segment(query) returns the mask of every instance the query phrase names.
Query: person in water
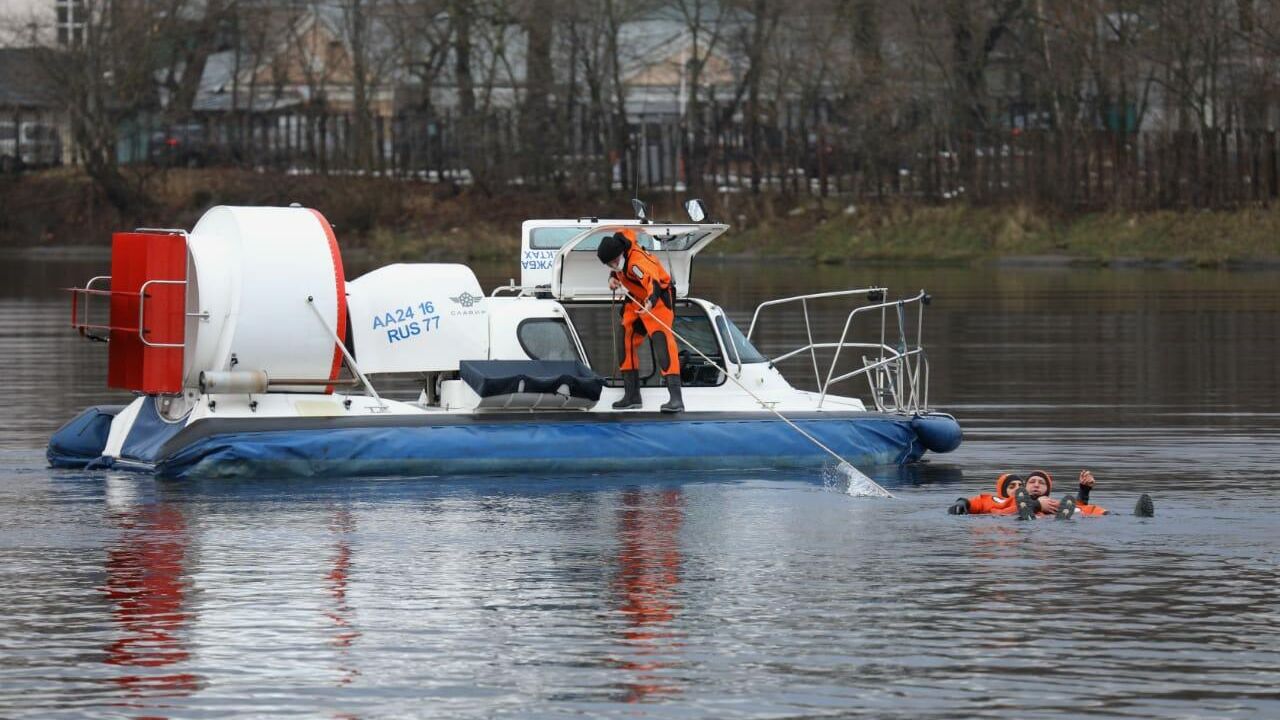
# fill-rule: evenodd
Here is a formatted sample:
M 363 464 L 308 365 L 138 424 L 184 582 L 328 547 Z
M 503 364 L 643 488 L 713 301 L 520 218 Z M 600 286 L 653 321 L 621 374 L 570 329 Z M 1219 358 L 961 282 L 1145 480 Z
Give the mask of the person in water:
M 615 409 L 639 408 L 643 406 L 639 384 L 639 349 L 646 336 L 650 338 L 659 369 L 669 391 L 670 401 L 660 407 L 661 412 L 670 413 L 684 411 L 677 345 L 670 329 L 674 323 L 675 288 L 670 275 L 660 262 L 637 243 L 636 230 L 628 228 L 602 239 L 597 251 L 598 259 L 610 268 L 609 287 L 612 292 L 623 288 L 628 296 L 624 302 L 621 322 L 623 330 L 621 372 L 624 384 L 624 396 L 611 406 Z
M 1046 471 L 1038 470 L 1028 474 L 1025 480 L 1015 474 L 1003 474 L 996 480 L 996 496 L 983 494 L 972 498 L 959 498 L 948 510 L 949 514 L 987 514 L 1016 515 L 1020 520 L 1053 515 L 1061 519 L 1066 519 L 1078 514 L 1086 516 L 1098 516 L 1110 513 L 1106 508 L 1088 503 L 1090 494 L 1097 481 L 1090 470 L 1081 470 L 1077 495 L 1066 495 L 1060 500 L 1054 500 L 1050 495 L 1053 484 L 1052 475 Z M 1154 513 L 1153 503 L 1149 495 L 1143 494 L 1135 505 L 1134 515 L 1142 517 L 1152 517 Z
M 959 498 L 948 510 L 948 514 L 1011 514 L 1016 513 L 1016 505 L 1012 499 L 1012 494 L 1022 488 L 1024 481 L 1020 476 L 1012 473 L 1004 473 L 997 478 L 995 484 L 996 493 L 993 495 L 984 493 L 970 498 Z
M 1027 519 L 1052 515 L 1065 519 L 1077 513 L 1087 516 L 1098 516 L 1108 514 L 1107 510 L 1099 506 L 1088 504 L 1088 498 L 1096 480 L 1089 470 L 1081 470 L 1078 491 L 1075 496 L 1067 495 L 1060 500 L 1054 500 L 1050 495 L 1053 484 L 1052 475 L 1045 470 L 1036 470 L 1029 474 L 1021 491 L 1015 491 L 1014 500 L 1018 507 L 1017 512 L 1019 519 Z
M 1044 471 L 1035 471 L 1024 480 L 1021 476 L 1010 473 L 1003 474 L 996 479 L 996 495 L 983 494 L 970 498 L 959 498 L 948 510 L 949 514 L 980 514 L 1019 515 L 1019 505 L 1014 497 L 1018 495 L 1025 495 L 1024 503 L 1030 513 L 1044 515 L 1056 513 L 1060 502 L 1047 496 L 1052 487 L 1052 477 Z M 1029 493 L 1026 488 L 1031 484 L 1035 489 Z

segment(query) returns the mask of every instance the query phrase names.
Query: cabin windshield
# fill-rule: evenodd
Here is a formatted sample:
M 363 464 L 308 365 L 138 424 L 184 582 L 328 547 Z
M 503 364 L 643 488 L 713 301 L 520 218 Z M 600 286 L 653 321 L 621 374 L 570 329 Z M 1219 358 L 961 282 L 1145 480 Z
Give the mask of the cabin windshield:
M 726 346 L 732 345 L 737 357 L 733 359 L 742 364 L 762 363 L 769 361 L 754 346 L 736 325 L 724 315 L 718 315 L 716 321 Z
M 530 232 L 529 245 L 532 250 L 557 250 L 564 246 L 568 241 L 582 233 L 589 226 L 558 226 L 534 228 Z M 574 251 L 586 251 L 595 252 L 604 236 L 613 234 L 613 230 L 602 230 L 593 234 L 575 247 Z M 649 250 L 654 249 L 654 242 L 652 237 L 642 231 L 636 230 L 642 247 Z

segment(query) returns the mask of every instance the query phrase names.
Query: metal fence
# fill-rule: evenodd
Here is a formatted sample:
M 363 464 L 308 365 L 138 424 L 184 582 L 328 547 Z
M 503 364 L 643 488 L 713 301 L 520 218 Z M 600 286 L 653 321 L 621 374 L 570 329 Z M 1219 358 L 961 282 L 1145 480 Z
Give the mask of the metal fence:
M 1120 132 L 1008 131 L 959 138 L 939 135 L 872 142 L 841 125 L 790 123 L 757 128 L 754 144 L 742 122 L 708 122 L 696 136 L 675 119 L 630 124 L 622 152 L 608 147 L 606 121 L 578 113 L 545 138 L 523 138 L 517 112 L 498 112 L 466 124 L 454 114 L 407 113 L 374 119 L 368 130 L 368 147 L 357 153 L 353 118 L 340 114 L 210 116 L 201 119 L 201 153 L 167 158 L 155 149 L 164 132 L 153 132 L 146 160 L 241 166 L 304 173 L 371 173 L 440 182 L 507 184 L 536 187 L 567 183 L 599 188 L 696 189 L 702 192 L 762 192 L 844 198 L 859 201 L 900 199 L 936 203 L 960 201 L 976 204 L 1022 203 L 1072 209 L 1135 208 L 1221 208 L 1270 203 L 1280 195 L 1280 134 L 1274 131 Z

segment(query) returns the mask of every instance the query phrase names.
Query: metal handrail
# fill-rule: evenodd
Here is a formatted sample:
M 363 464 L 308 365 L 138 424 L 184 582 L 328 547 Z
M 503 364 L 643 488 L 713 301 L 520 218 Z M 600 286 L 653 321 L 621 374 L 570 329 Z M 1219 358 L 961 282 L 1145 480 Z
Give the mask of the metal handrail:
M 861 375 L 867 378 L 868 386 L 878 411 L 919 412 L 927 410 L 929 373 L 927 356 L 921 343 L 923 324 L 923 306 L 930 297 L 922 290 L 912 297 L 893 300 L 883 300 L 889 290 L 883 287 L 869 287 L 849 290 L 807 294 L 766 301 L 757 306 L 747 333 L 748 340 L 752 339 L 763 308 L 798 302 L 802 309 L 807 343 L 772 358 L 769 362 L 778 363 L 808 352 L 812 364 L 819 393 L 818 407 L 822 406 L 833 385 Z M 869 300 L 883 301 L 856 307 L 848 313 L 838 342 L 815 342 L 809 311 L 810 300 L 853 296 L 867 294 Z M 850 342 L 849 335 L 856 317 L 879 310 L 881 319 L 879 342 Z M 861 348 L 872 352 L 862 356 L 862 367 L 837 375 L 837 368 L 845 348 Z M 818 349 L 835 351 L 824 378 L 820 370 L 817 355 Z M 913 343 L 908 341 L 911 330 L 905 308 L 914 303 L 918 304 Z M 895 320 L 898 327 L 895 339 L 887 326 Z
M 512 293 L 517 297 L 523 294 L 526 286 L 516 285 L 502 285 L 494 288 L 490 293 L 490 297 L 498 297 L 500 293 Z
M 900 345 L 895 357 L 890 358 L 901 363 L 906 359 L 907 354 L 906 331 L 902 310 L 907 304 L 921 302 L 927 295 L 922 289 L 917 295 L 911 298 L 890 301 L 859 307 L 849 313 L 840 337 L 840 344 L 844 343 L 854 318 L 859 314 L 877 309 L 881 309 L 881 347 L 888 347 L 884 345 L 885 324 L 884 311 L 891 307 L 898 309 L 899 323 Z M 839 360 L 842 348 L 837 347 L 825 381 L 822 385 L 818 404 L 820 408 L 832 382 L 832 377 Z M 883 351 L 876 366 L 885 365 Z M 899 382 L 901 385 L 901 373 L 899 372 Z M 877 406 L 881 404 L 877 396 Z
M 495 287 L 490 293 L 490 297 L 497 297 L 509 295 L 515 297 L 536 296 L 538 292 L 550 292 L 549 287 L 545 285 L 537 286 L 529 286 L 523 285 L 512 284 Z
M 153 347 L 170 348 L 185 347 L 185 343 L 154 343 L 147 340 L 145 336 L 146 330 L 144 324 L 145 316 L 146 288 L 152 284 L 187 284 L 186 280 L 150 280 L 143 283 L 136 292 L 94 289 L 94 284 L 104 280 L 108 281 L 113 280 L 111 274 L 91 277 L 83 287 L 66 289 L 72 293 L 71 326 L 83 336 L 93 340 L 108 342 L 110 338 L 87 332 L 93 330 L 136 332 L 143 345 Z M 91 316 L 91 300 L 93 296 L 122 296 L 139 298 L 138 323 L 137 328 L 90 324 L 89 320 Z M 182 235 L 187 251 L 186 264 L 190 265 L 190 234 L 183 228 L 170 228 L 137 227 L 134 232 L 142 233 Z M 184 317 L 196 317 L 207 320 L 210 316 L 208 312 L 184 312 Z M 79 296 L 84 296 L 83 310 L 80 309 Z M 84 320 L 80 320 L 82 312 Z
M 180 228 L 141 227 L 136 227 L 133 232 L 142 233 L 165 234 L 178 234 L 189 238 L 189 234 L 187 230 Z
M 105 295 L 109 296 L 113 293 L 109 290 L 94 290 L 93 285 L 97 282 L 103 280 L 112 280 L 110 275 L 90 277 L 83 288 L 66 288 L 72 293 L 71 324 L 74 329 L 78 330 L 81 336 L 97 340 L 106 340 L 106 338 L 88 333 L 85 330 L 111 330 L 110 326 L 91 325 L 89 321 L 90 315 L 90 300 L 93 295 Z M 84 321 L 80 321 L 79 303 L 78 299 L 81 294 L 85 296 L 83 313 Z
M 879 287 L 864 288 L 816 293 L 795 296 L 767 301 L 760 303 L 753 314 L 752 320 L 747 333 L 747 340 L 751 339 L 761 310 L 767 307 L 775 306 L 793 302 L 845 296 L 875 292 L 887 292 L 887 288 Z
M 96 289 L 92 288 L 97 282 L 113 279 L 110 275 L 91 277 L 83 287 L 65 289 L 72 294 L 71 327 L 76 330 L 84 337 L 94 340 L 109 342 L 109 337 L 94 334 L 89 331 L 118 331 L 136 333 L 143 344 L 151 347 L 170 348 L 185 347 L 185 343 L 157 343 L 146 340 L 145 316 L 146 288 L 151 284 L 187 285 L 187 280 L 152 280 L 144 282 L 137 291 L 123 291 Z M 139 306 L 137 327 L 96 324 L 90 322 L 91 312 L 91 301 L 94 296 L 111 297 L 117 296 L 137 297 Z M 211 315 L 206 311 L 200 312 L 185 312 L 184 317 L 195 317 L 207 320 Z M 85 297 L 82 305 L 79 300 L 81 296 Z
M 154 343 L 147 340 L 145 335 L 148 331 L 145 326 L 145 302 L 147 297 L 146 288 L 152 284 L 167 285 L 176 285 L 187 286 L 187 280 L 148 280 L 139 287 L 138 336 L 143 344 L 150 347 L 165 348 L 185 348 L 185 342 L 175 343 Z
M 813 300 L 873 293 L 886 293 L 888 288 L 878 287 L 869 287 L 846 290 L 812 293 L 771 300 L 760 303 L 755 309 L 747 334 L 748 341 L 750 341 L 762 310 L 767 307 L 772 307 L 797 302 L 801 302 L 808 344 L 782 356 L 771 360 L 771 362 L 779 362 L 807 350 L 809 351 L 814 372 L 815 384 L 821 386 L 822 380 L 817 358 L 816 350 L 824 345 L 814 343 L 809 313 L 808 301 Z M 741 373 L 741 364 L 737 370 Z
M 773 358 L 768 359 L 771 363 L 778 363 L 787 360 L 808 350 L 813 349 L 828 349 L 841 347 L 842 343 L 831 342 L 829 343 L 814 343 L 806 345 Z M 871 348 L 893 350 L 878 343 L 868 343 L 846 342 L 843 347 L 856 348 L 854 347 Z
M 922 353 L 923 349 L 918 347 L 902 353 L 895 353 L 891 356 L 865 365 L 861 368 L 849 372 L 836 377 L 832 378 L 831 383 L 838 383 L 877 368 L 892 363 L 898 362 L 902 359 Z

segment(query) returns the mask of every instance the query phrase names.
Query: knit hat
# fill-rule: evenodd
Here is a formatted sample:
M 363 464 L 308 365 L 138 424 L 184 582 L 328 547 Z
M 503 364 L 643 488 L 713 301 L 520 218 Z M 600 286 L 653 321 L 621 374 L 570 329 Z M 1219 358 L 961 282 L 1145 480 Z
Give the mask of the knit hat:
M 1042 470 L 1036 470 L 1028 474 L 1027 479 L 1038 476 L 1044 479 L 1047 486 L 1046 496 L 1052 492 L 1053 482 L 1053 478 L 1049 472 Z
M 1005 489 L 1008 484 L 1013 481 L 1023 482 L 1021 476 L 1013 473 L 1005 473 L 998 477 L 995 484 L 996 488 L 996 497 L 1008 497 Z
M 608 264 L 625 252 L 629 242 L 622 233 L 615 233 L 603 238 L 600 243 L 597 250 L 597 256 L 602 263 Z

